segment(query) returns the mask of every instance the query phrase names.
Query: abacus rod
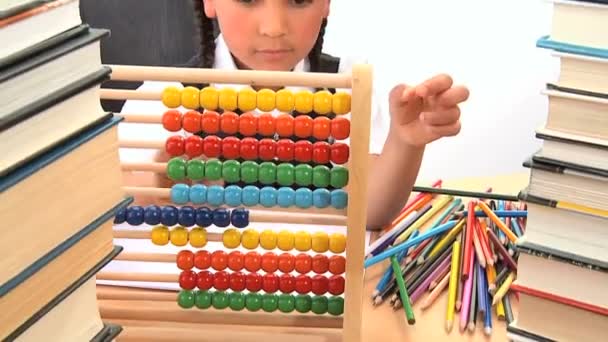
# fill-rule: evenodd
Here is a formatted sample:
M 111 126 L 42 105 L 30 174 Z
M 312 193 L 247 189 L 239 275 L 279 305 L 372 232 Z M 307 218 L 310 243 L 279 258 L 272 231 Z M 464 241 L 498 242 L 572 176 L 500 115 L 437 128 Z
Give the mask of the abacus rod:
M 99 92 L 100 99 L 111 100 L 138 100 L 159 101 L 161 98 L 161 91 L 153 91 L 131 90 L 101 88 Z
M 96 274 L 96 280 L 123 281 L 153 282 L 179 283 L 179 274 L 161 273 L 145 273 L 123 272 L 101 271 Z
M 114 260 L 127 261 L 153 262 L 163 262 L 174 263 L 176 262 L 177 254 L 157 253 L 144 253 L 130 252 L 128 253 L 122 252 L 115 257 Z
M 319 88 L 341 88 L 350 89 L 352 85 L 352 76 L 347 73 L 318 73 L 275 71 L 241 70 L 231 70 L 196 68 L 143 66 L 127 65 L 107 65 L 112 69 L 111 80 L 124 81 L 158 81 L 190 83 L 207 83 L 236 84 L 273 87 L 278 86 L 306 87 Z
M 147 230 L 134 230 L 118 229 L 113 230 L 113 237 L 120 239 L 151 239 L 151 231 Z M 222 242 L 222 234 L 220 233 L 207 232 L 207 241 L 212 242 Z M 173 258 L 172 262 L 176 261 Z

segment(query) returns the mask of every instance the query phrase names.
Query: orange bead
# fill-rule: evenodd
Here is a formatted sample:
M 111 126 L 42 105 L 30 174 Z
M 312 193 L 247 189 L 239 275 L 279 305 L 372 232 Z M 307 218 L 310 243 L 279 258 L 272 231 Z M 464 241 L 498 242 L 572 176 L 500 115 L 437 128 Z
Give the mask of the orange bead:
M 338 140 L 342 140 L 348 138 L 350 134 L 350 122 L 347 118 L 341 117 L 335 117 L 331 122 L 331 136 Z
M 237 133 L 239 128 L 239 117 L 235 112 L 226 111 L 221 114 L 220 120 L 220 130 L 224 133 L 229 135 L 233 135 Z
M 215 134 L 219 131 L 220 121 L 220 116 L 217 112 L 213 111 L 207 111 L 202 114 L 201 125 L 202 130 L 207 134 Z
M 247 252 L 249 253 L 245 254 L 244 261 L 244 266 L 247 271 L 252 272 L 256 272 L 260 269 L 261 265 L 261 256 L 259 253 L 255 252 Z
M 289 114 L 282 114 L 277 117 L 276 122 L 276 131 L 279 135 L 281 137 L 289 137 L 293 136 L 294 132 L 294 117 Z
M 317 254 L 313 256 L 312 261 L 311 267 L 313 271 L 314 272 L 318 274 L 323 274 L 328 271 L 329 267 L 329 260 L 327 256 L 322 254 Z
M 194 254 L 192 251 L 188 250 L 183 250 L 179 252 L 178 253 L 176 257 L 176 263 L 178 268 L 182 270 L 189 270 L 193 268 L 194 266 Z
M 248 112 L 243 114 L 239 118 L 239 130 L 242 135 L 247 136 L 253 136 L 257 133 L 258 127 L 258 121 L 256 116 L 252 112 Z
M 338 255 L 334 255 L 329 258 L 329 263 L 328 267 L 329 271 L 333 274 L 341 274 L 345 272 L 345 261 L 346 263 L 344 256 Z
M 309 255 L 305 253 L 301 253 L 296 256 L 295 261 L 295 270 L 299 273 L 304 274 L 309 273 L 312 267 L 312 257 Z
M 295 118 L 294 123 L 294 133 L 296 137 L 302 138 L 306 138 L 312 136 L 313 130 L 313 119 L 309 116 L 304 115 L 300 115 Z
M 244 254 L 239 251 L 233 251 L 228 254 L 228 261 L 227 265 L 230 270 L 235 271 L 239 271 L 243 269 L 244 265 Z
M 194 110 L 190 110 L 183 115 L 182 122 L 183 129 L 191 133 L 196 133 L 201 131 L 201 122 L 202 116 L 199 112 Z
M 316 139 L 321 140 L 326 140 L 330 136 L 331 130 L 331 121 L 329 118 L 325 117 L 316 117 L 313 121 L 313 135 Z
M 295 267 L 295 258 L 292 254 L 288 253 L 282 253 L 278 258 L 278 268 L 281 272 L 285 273 L 289 273 L 293 271 Z
M 161 121 L 163 126 L 167 131 L 176 132 L 182 129 L 181 115 L 180 111 L 173 109 L 171 110 L 167 110 L 163 115 Z
M 217 250 L 211 254 L 211 267 L 217 271 L 221 271 L 227 268 L 228 262 L 228 256 L 225 252 L 221 250 Z
M 270 113 L 262 113 L 258 118 L 258 133 L 264 136 L 273 136 L 276 131 L 275 123 L 275 119 L 273 115 Z
M 278 259 L 277 255 L 271 252 L 268 252 L 262 255 L 261 264 L 261 268 L 266 272 L 271 273 L 275 272 L 278 268 Z

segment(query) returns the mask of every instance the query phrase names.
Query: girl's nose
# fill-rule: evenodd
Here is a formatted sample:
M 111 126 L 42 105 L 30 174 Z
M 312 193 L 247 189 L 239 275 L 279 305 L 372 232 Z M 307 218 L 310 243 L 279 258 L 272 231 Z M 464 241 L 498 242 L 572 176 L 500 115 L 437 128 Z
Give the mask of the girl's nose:
M 286 35 L 288 30 L 288 23 L 286 9 L 276 1 L 266 1 L 265 3 L 267 4 L 262 12 L 263 14 L 259 20 L 259 33 L 264 36 L 275 38 Z

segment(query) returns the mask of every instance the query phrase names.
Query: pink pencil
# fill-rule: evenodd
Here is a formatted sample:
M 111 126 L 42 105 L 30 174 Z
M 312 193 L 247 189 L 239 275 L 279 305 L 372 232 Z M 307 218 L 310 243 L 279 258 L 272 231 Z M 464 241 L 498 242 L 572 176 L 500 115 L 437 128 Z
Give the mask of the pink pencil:
M 448 255 L 433 271 L 427 278 L 422 281 L 422 282 L 411 295 L 410 298 L 412 303 L 415 303 L 428 289 L 430 282 L 433 280 L 446 269 L 451 267 L 451 255 Z
M 460 331 L 462 332 L 466 329 L 468 322 L 468 316 L 469 310 L 471 303 L 471 296 L 473 284 L 472 279 L 474 277 L 468 277 L 465 284 L 463 295 L 462 304 L 460 312 Z M 473 267 L 474 263 L 469 263 L 469 274 L 473 273 Z

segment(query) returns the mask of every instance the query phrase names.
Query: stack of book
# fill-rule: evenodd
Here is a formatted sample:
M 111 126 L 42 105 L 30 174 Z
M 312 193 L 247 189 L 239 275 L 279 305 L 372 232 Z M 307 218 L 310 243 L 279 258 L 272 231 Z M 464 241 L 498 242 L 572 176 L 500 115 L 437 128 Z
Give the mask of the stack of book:
M 548 116 L 545 125 L 537 130 L 536 135 L 542 142 L 542 148 L 523 164 L 530 169 L 530 184 L 520 192 L 520 199 L 528 204 L 527 230 L 516 246 L 520 252 L 517 279 L 511 289 L 519 293 L 520 301 L 518 316 L 508 328 L 508 334 L 513 340 L 601 341 L 608 330 L 608 0 L 568 1 L 553 0 L 553 14 L 550 34 L 539 39 L 536 46 L 551 52 L 560 62 L 559 78 L 554 82 L 549 83 L 543 92 L 548 102 Z
M 117 124 L 120 120 L 102 110 L 99 100 L 99 84 L 108 78 L 110 70 L 101 64 L 100 41 L 109 32 L 91 28 L 81 21 L 78 0 L 35 1 L 31 0 L 11 0 L 0 3 L 0 151 L 0 216 L 4 220 L 0 241 L 0 341 L 104 341 L 113 339 L 121 330 L 119 326 L 104 324 L 101 319 L 96 298 L 95 274 L 122 249 L 113 244 L 112 225 L 115 213 L 133 200 L 124 195 L 118 150 Z

